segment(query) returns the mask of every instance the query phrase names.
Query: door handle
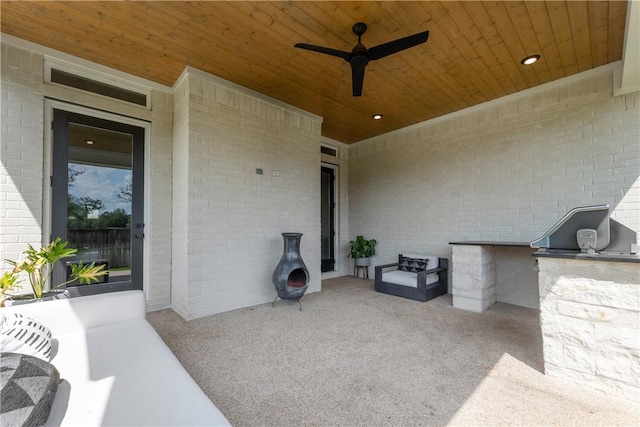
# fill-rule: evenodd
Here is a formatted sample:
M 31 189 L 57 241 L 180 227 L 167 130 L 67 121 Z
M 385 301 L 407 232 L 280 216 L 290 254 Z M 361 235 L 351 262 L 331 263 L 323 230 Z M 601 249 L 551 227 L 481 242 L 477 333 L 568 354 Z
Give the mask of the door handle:
M 137 239 L 142 239 L 144 238 L 144 234 L 143 232 L 141 233 L 134 233 L 134 237 Z M 134 225 L 136 229 L 143 229 L 145 225 L 144 223 L 138 223 Z

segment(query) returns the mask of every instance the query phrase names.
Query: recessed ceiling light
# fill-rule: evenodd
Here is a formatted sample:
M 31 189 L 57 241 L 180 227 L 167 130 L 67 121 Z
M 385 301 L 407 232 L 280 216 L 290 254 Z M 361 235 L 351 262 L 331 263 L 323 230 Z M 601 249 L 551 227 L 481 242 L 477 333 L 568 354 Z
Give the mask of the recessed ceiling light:
M 530 65 L 536 62 L 540 59 L 541 56 L 537 54 L 533 55 L 528 56 L 521 60 L 521 64 L 526 65 Z
M 88 145 L 92 145 L 96 143 L 92 140 L 85 140 L 85 143 Z
M 383 116 L 380 114 L 375 114 L 371 117 L 375 120 L 379 120 L 382 119 Z

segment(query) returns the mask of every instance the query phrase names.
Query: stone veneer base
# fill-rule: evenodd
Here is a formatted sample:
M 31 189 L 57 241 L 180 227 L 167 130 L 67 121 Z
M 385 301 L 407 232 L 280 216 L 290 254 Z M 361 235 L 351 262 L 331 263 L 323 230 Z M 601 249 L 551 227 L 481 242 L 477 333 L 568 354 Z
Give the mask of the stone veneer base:
M 543 340 L 545 374 L 583 386 L 640 403 L 640 263 L 540 257 L 538 261 L 539 266 L 540 317 Z
M 452 247 L 452 290 L 454 307 L 475 312 L 483 312 L 490 306 L 495 303 L 497 298 L 495 258 L 493 250 L 490 246 L 455 244 Z

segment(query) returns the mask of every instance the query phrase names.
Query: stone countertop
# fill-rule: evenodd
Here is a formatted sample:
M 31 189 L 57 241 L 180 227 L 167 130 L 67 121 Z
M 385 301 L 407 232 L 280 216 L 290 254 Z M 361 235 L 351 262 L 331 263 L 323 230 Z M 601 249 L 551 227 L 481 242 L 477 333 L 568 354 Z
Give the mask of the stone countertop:
M 459 245 L 482 246 L 494 246 L 515 247 L 525 247 L 530 248 L 530 242 L 515 242 L 493 241 L 458 241 L 456 242 L 450 242 L 449 245 Z
M 640 263 L 640 256 L 637 254 L 633 254 L 627 253 L 602 251 L 598 253 L 583 253 L 578 251 L 564 250 L 539 250 L 531 255 L 535 257 L 560 258 L 568 259 L 587 260 L 598 261 L 619 262 Z

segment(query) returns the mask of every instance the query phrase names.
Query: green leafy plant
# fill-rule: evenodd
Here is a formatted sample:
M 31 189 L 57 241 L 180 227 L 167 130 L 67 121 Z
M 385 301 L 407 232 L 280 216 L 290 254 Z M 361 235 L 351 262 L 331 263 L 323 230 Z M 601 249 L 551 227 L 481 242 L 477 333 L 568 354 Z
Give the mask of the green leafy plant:
M 27 272 L 34 298 L 42 298 L 45 292 L 45 288 L 52 273 L 54 264 L 62 259 L 72 257 L 77 254 L 77 249 L 67 248 L 69 242 L 64 242 L 59 237 L 48 245 L 36 250 L 33 246 L 29 245 L 27 250 L 23 252 L 26 256 L 23 261 L 4 260 L 14 266 L 13 270 L 2 277 L 2 286 L 4 294 L 5 285 L 14 289 L 17 286 L 19 274 L 23 272 Z M 99 277 L 109 273 L 105 269 L 105 265 L 85 264 L 81 262 L 71 264 L 71 279 L 50 288 L 53 289 L 61 287 L 78 280 L 80 284 L 90 284 L 93 282 L 99 282 Z
M 3 307 L 5 302 L 8 297 L 7 293 L 17 288 L 18 286 L 18 277 L 10 272 L 5 272 L 3 276 L 0 279 L 0 307 Z
M 375 255 L 375 247 L 378 242 L 374 239 L 366 240 L 362 235 L 358 235 L 355 240 L 349 241 L 349 256 L 352 258 L 367 258 Z

